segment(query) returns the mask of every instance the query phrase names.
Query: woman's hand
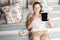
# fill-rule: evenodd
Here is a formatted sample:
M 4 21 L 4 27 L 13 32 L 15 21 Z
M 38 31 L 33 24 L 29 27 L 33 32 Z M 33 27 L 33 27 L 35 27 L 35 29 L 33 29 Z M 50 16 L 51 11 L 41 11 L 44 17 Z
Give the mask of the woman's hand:
M 28 35 L 28 31 L 26 30 L 21 30 L 19 33 L 20 36 L 24 36 Z
M 54 26 L 50 20 L 47 21 L 49 22 L 47 22 L 50 27 L 53 28 Z
M 47 24 L 52 28 L 54 27 L 54 26 L 51 21 L 49 15 L 48 18 Z

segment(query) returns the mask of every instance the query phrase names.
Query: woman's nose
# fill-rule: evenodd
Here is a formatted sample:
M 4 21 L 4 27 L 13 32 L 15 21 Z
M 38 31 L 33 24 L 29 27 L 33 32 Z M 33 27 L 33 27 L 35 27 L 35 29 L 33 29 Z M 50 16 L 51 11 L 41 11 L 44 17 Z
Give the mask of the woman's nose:
M 36 12 L 38 9 L 39 8 L 36 8 Z

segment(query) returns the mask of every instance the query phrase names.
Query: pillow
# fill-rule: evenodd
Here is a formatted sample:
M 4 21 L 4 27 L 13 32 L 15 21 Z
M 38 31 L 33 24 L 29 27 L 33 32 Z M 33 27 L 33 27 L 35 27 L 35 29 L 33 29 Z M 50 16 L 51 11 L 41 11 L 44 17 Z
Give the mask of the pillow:
M 8 23 L 20 23 L 22 18 L 21 14 L 22 16 L 21 9 L 18 9 L 21 7 L 17 5 L 11 5 L 9 6 L 2 7 L 2 9 L 4 12 L 6 16 L 7 22 Z
M 10 8 L 10 6 L 5 6 L 1 8 L 3 12 L 8 12 Z

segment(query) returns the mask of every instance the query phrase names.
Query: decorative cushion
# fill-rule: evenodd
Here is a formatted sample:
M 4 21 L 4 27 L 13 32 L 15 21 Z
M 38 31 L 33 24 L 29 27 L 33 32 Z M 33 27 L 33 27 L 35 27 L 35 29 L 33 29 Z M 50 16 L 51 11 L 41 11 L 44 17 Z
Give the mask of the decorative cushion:
M 20 15 L 22 15 L 21 11 L 20 6 L 19 6 L 16 4 L 13 5 L 2 7 L 2 9 L 4 12 L 6 16 L 7 22 L 8 23 L 17 23 L 21 22 L 22 16 Z

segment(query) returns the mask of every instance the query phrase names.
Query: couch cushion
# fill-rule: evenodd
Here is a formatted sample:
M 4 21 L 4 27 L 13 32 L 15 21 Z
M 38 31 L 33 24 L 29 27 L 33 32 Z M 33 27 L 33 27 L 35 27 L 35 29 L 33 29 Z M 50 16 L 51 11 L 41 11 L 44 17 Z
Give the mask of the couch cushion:
M 21 21 L 22 17 L 21 18 L 22 13 L 21 12 L 20 5 L 17 5 L 20 3 L 15 3 L 17 4 L 6 6 L 2 7 L 2 12 L 3 10 L 6 16 L 7 22 L 8 23 L 19 23 Z

